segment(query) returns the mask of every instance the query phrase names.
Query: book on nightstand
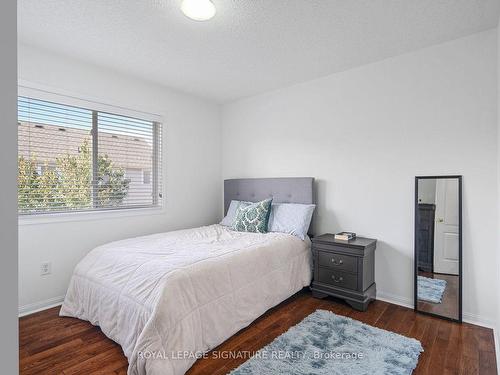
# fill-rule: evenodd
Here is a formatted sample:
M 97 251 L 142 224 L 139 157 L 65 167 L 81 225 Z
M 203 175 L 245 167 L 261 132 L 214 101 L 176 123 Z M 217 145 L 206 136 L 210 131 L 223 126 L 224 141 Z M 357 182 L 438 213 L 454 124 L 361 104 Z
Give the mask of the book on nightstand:
M 343 231 L 345 232 L 340 232 L 336 234 L 335 235 L 335 239 L 338 240 L 342 240 L 347 241 L 352 240 L 356 238 L 356 233 L 352 232 L 347 232 Z

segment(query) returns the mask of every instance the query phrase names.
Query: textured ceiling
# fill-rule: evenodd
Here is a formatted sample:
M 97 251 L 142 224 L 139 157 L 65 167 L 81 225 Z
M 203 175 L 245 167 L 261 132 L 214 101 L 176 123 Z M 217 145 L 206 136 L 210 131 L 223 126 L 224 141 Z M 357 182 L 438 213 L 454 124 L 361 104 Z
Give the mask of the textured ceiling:
M 499 0 L 212 0 L 217 8 L 217 15 L 208 22 L 191 21 L 181 13 L 179 0 L 18 0 L 18 25 L 20 42 L 70 56 L 221 102 L 228 101 L 315 78 L 491 28 L 497 26 L 499 11 Z

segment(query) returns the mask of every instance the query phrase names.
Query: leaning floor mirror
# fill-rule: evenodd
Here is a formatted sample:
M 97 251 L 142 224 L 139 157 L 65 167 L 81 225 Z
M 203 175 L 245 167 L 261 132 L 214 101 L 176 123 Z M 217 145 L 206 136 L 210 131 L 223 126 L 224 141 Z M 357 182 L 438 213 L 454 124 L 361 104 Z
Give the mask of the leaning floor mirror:
M 416 311 L 460 322 L 462 321 L 462 176 L 423 176 L 415 178 L 415 278 L 414 305 Z

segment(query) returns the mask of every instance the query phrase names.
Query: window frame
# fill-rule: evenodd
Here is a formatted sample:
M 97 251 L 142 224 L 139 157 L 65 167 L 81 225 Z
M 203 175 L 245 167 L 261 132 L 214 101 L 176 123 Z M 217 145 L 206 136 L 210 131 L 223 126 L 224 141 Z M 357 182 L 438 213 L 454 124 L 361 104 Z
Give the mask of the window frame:
M 95 113 L 99 112 L 131 117 L 155 123 L 157 131 L 153 138 L 156 145 L 157 152 L 153 156 L 153 169 L 151 175 L 151 180 L 155 174 L 157 183 L 153 184 L 153 204 L 145 206 L 113 208 L 98 208 L 67 211 L 24 213 L 18 213 L 18 221 L 20 225 L 25 225 L 56 222 L 91 220 L 119 217 L 165 214 L 165 184 L 163 180 L 158 181 L 158 175 L 165 176 L 164 153 L 164 118 L 160 115 L 143 111 L 134 110 L 118 104 L 108 104 L 103 100 L 50 87 L 22 80 L 18 81 L 18 97 L 22 96 L 91 110 Z M 161 134 L 160 143 L 158 143 L 158 130 Z

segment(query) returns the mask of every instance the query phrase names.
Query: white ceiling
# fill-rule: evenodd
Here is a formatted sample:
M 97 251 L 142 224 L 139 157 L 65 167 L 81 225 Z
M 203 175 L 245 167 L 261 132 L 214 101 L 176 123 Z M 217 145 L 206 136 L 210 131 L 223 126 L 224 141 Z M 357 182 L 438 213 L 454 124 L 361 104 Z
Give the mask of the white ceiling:
M 224 102 L 315 78 L 491 28 L 498 24 L 499 0 L 212 0 L 217 8 L 217 15 L 210 21 L 198 22 L 186 18 L 180 11 L 180 0 L 19 0 L 18 5 L 20 42 L 114 69 L 187 92 Z

